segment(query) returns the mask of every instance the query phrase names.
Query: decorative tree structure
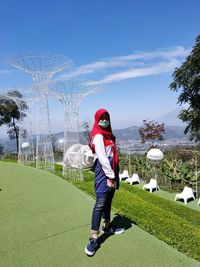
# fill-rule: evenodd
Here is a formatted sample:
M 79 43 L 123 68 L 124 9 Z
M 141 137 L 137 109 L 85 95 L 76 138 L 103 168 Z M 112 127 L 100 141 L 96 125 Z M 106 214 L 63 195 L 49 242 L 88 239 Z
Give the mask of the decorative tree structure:
M 33 136 L 32 117 L 32 107 L 34 106 L 36 99 L 31 97 L 32 98 L 25 98 L 25 100 L 29 108 L 28 110 L 27 117 L 22 123 L 22 130 L 25 129 L 26 129 L 26 136 L 20 134 L 19 143 L 19 147 L 18 162 L 26 165 L 35 166 L 35 144 Z
M 90 86 L 88 82 L 74 81 L 59 81 L 52 83 L 49 87 L 52 91 L 58 98 L 61 103 L 64 107 L 64 142 L 63 159 L 64 163 L 63 168 L 63 175 L 69 178 L 74 179 L 78 179 L 83 180 L 82 169 L 82 157 L 80 148 L 79 131 L 79 109 L 80 105 L 84 98 L 90 94 L 94 93 L 98 89 Z M 76 163 L 76 166 L 72 164 L 73 160 L 73 156 Z
M 34 145 L 32 131 L 32 125 L 30 113 L 30 109 L 32 101 L 32 99 L 23 97 L 24 98 L 20 98 L 18 94 L 14 93 L 17 92 L 15 87 L 11 89 L 6 89 L 5 94 L 5 95 L 0 96 L 0 99 L 6 99 L 10 101 L 11 100 L 18 108 L 19 115 L 18 126 L 16 124 L 18 137 L 17 143 L 18 150 L 17 148 L 18 154 L 18 163 L 22 163 L 20 164 L 35 166 Z M 28 116 L 24 116 L 24 107 L 29 110 L 28 111 Z
M 16 56 L 10 57 L 8 61 L 15 67 L 24 71 L 30 75 L 36 84 L 35 88 L 39 94 L 39 103 L 38 121 L 37 125 L 38 127 L 37 131 L 36 152 L 36 167 L 42 169 L 50 171 L 54 171 L 54 158 L 52 142 L 52 137 L 51 133 L 49 112 L 48 97 L 48 86 L 51 81 L 53 76 L 64 69 L 71 67 L 72 61 L 68 59 L 62 55 L 53 54 L 50 52 L 29 52 Z

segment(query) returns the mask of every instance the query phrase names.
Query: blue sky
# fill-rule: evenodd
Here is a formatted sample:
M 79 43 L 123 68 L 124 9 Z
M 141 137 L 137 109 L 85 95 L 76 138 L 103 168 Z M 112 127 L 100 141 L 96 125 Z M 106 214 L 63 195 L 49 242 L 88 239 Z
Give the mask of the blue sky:
M 143 119 L 156 119 L 176 108 L 178 93 L 171 92 L 169 88 L 174 68 L 180 66 L 195 43 L 195 39 L 200 33 L 200 2 L 196 0 L 159 1 L 111 0 L 70 0 L 45 1 L 41 0 L 28 1 L 22 0 L 5 0 L 1 2 L 0 15 L 0 90 L 13 87 L 24 88 L 31 86 L 32 81 L 26 74 L 14 68 L 7 63 L 6 59 L 12 55 L 28 51 L 49 51 L 65 55 L 73 61 L 73 68 L 57 76 L 62 79 L 77 78 L 89 80 L 96 80 L 95 84 L 101 85 L 102 89 L 99 93 L 88 96 L 83 102 L 80 108 L 80 120 L 93 120 L 93 115 L 97 109 L 103 107 L 109 110 L 111 115 L 113 128 L 121 128 L 141 123 Z M 54 132 L 62 130 L 63 124 L 63 110 L 57 101 L 51 100 L 50 103 L 52 130 Z M 0 128 L 0 134 L 3 134 L 3 128 Z

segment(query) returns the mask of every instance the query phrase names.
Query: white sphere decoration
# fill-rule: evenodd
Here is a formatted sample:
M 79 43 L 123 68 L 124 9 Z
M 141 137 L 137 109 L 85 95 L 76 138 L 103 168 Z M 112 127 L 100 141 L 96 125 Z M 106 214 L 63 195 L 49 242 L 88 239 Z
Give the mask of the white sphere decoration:
M 70 166 L 75 168 L 79 168 L 81 164 L 81 162 L 79 150 L 80 149 L 82 145 L 80 144 L 74 144 L 70 146 L 67 150 L 64 156 L 64 163 L 66 166 Z
M 54 143 L 56 152 L 63 152 L 64 148 L 64 139 L 62 138 L 57 139 Z
M 93 163 L 94 157 L 91 150 L 88 145 L 77 144 L 73 144 L 75 145 L 70 146 L 67 150 L 64 157 L 64 164 L 75 168 L 87 167 L 92 165 Z
M 164 156 L 162 151 L 160 149 L 156 148 L 153 148 L 149 150 L 147 154 L 147 158 L 150 160 L 154 161 L 158 161 L 162 160 Z
M 59 144 L 63 144 L 64 142 L 64 140 L 63 139 L 59 139 L 58 142 Z
M 21 146 L 24 150 L 25 149 L 29 147 L 30 147 L 30 146 L 29 142 L 25 142 L 24 143 L 23 142 Z
M 91 166 L 93 163 L 94 157 L 92 152 L 89 146 L 87 145 L 82 145 L 81 149 L 80 147 L 80 152 L 82 160 L 83 167 L 84 166 Z

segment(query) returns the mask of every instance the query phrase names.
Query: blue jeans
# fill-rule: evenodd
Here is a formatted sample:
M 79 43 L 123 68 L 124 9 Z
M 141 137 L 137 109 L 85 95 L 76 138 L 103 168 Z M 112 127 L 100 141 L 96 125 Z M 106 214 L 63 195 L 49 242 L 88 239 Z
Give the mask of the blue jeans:
M 110 220 L 111 206 L 113 197 L 115 193 L 115 191 L 114 189 L 110 189 L 110 191 L 100 196 L 97 195 L 96 198 L 96 202 L 94 206 L 92 215 L 91 232 L 94 233 L 99 233 L 99 229 L 102 217 L 104 220 L 109 222 Z

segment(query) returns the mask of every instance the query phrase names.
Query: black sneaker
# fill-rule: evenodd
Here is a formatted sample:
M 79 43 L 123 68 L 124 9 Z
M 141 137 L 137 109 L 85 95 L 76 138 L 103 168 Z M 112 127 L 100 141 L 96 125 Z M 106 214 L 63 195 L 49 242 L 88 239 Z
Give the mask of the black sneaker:
M 107 229 L 104 227 L 102 227 L 102 233 L 107 234 L 120 234 L 124 233 L 124 228 L 117 228 L 113 226 L 112 226 Z
M 89 241 L 88 245 L 85 247 L 85 253 L 89 256 L 93 256 L 95 253 L 98 246 L 98 239 L 92 238 L 90 238 Z

